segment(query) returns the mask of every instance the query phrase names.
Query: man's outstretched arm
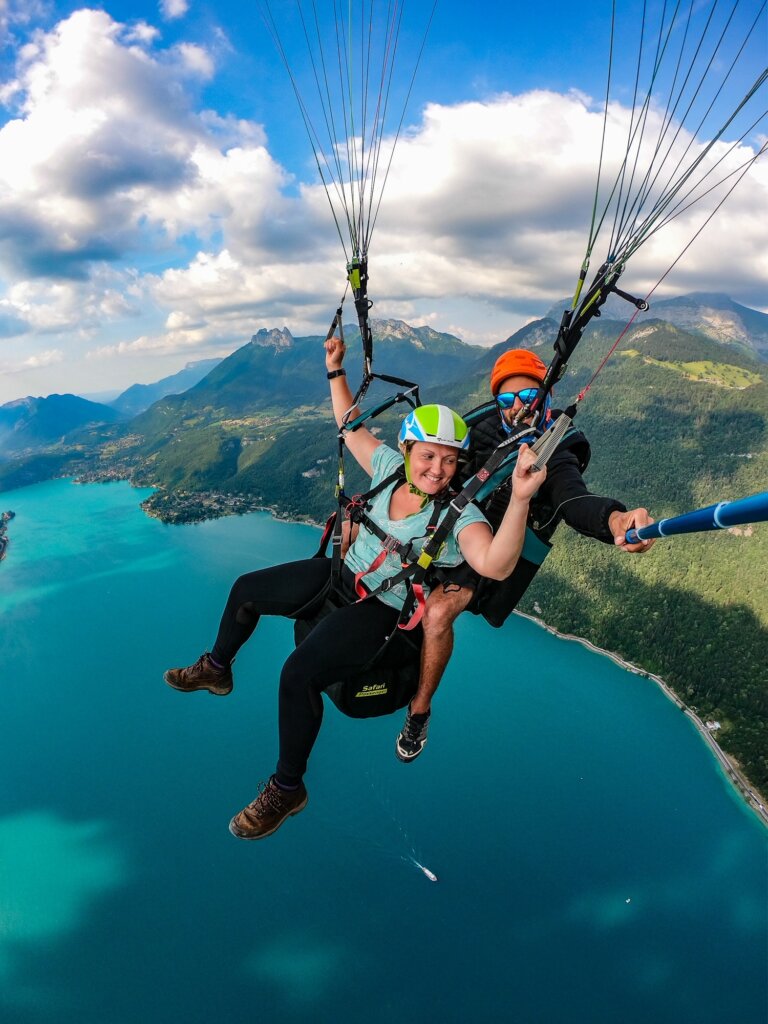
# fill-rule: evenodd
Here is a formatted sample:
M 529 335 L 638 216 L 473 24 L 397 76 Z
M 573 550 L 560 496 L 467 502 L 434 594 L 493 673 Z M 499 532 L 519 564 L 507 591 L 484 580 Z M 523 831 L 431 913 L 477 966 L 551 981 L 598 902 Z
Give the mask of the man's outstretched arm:
M 648 550 L 651 545 L 639 543 L 632 545 L 624 544 L 624 536 L 629 528 L 654 522 L 645 508 L 628 509 L 616 499 L 593 494 L 588 488 L 579 468 L 577 458 L 570 452 L 557 453 L 550 463 L 550 472 L 546 483 L 548 499 L 556 514 L 561 515 L 566 524 L 582 535 L 614 544 L 631 553 L 641 553 Z M 536 527 L 547 527 L 547 523 L 536 523 Z

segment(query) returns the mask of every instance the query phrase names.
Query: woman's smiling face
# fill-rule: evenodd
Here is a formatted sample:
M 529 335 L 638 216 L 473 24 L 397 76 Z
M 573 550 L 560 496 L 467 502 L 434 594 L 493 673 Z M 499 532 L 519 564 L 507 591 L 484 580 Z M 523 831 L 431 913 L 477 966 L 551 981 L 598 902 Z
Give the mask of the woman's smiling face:
M 412 445 L 409 458 L 410 474 L 413 485 L 425 494 L 434 495 L 446 488 L 456 472 L 459 452 L 457 448 L 432 442 L 415 441 Z

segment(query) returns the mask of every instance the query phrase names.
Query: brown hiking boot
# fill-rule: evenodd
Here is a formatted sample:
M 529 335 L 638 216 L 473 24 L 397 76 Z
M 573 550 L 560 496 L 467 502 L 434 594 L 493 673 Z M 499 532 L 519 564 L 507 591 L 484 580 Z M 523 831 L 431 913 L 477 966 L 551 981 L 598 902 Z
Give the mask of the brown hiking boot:
M 165 672 L 163 678 L 168 685 L 183 692 L 191 692 L 199 690 L 207 690 L 214 695 L 227 695 L 233 690 L 233 678 L 230 666 L 220 669 L 212 663 L 210 654 L 206 652 L 192 665 L 187 667 L 170 669 Z
M 230 832 L 235 836 L 242 839 L 261 839 L 274 833 L 288 817 L 299 813 L 306 805 L 308 801 L 307 790 L 302 782 L 296 790 L 284 790 L 278 787 L 273 775 L 267 783 L 260 783 L 260 793 L 255 800 L 233 817 L 229 825 Z

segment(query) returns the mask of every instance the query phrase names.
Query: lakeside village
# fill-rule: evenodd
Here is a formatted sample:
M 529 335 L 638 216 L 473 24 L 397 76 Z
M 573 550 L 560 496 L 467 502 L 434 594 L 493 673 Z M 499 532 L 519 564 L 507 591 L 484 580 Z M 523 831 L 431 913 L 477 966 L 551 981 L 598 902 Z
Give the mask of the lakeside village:
M 87 459 L 66 468 L 60 476 L 73 476 L 74 484 L 105 483 L 128 481 L 134 487 L 156 488 L 155 492 L 139 504 L 142 510 L 149 516 L 167 524 L 178 525 L 200 522 L 232 515 L 241 515 L 258 511 L 269 511 L 276 519 L 289 519 L 293 521 L 314 522 L 311 518 L 283 512 L 278 508 L 265 504 L 262 496 L 232 492 L 212 491 L 189 491 L 177 489 L 167 489 L 155 481 L 147 470 L 139 467 L 129 453 L 123 451 L 106 465 L 99 460 Z M 114 451 L 133 447 L 136 438 L 129 438 L 114 447 Z M 316 475 L 320 470 L 312 469 L 302 475 L 309 477 Z
M 139 505 L 147 515 L 168 524 L 194 523 L 230 515 L 239 515 L 265 509 L 262 501 L 249 495 L 219 492 L 167 490 L 161 487 Z M 107 466 L 88 464 L 74 467 L 69 466 L 63 475 L 70 476 L 75 468 L 73 483 L 78 484 L 105 483 L 128 481 L 135 487 L 157 487 L 156 483 L 144 474 L 136 471 L 135 464 L 129 460 L 121 460 Z
M 7 524 L 15 517 L 15 513 L 11 510 L 0 513 L 0 562 L 4 559 L 6 555 L 9 542 L 7 534 Z
M 224 494 L 217 492 L 191 492 L 179 491 L 171 492 L 159 490 L 141 503 L 141 507 L 147 515 L 169 524 L 194 523 L 229 515 L 239 515 L 265 509 L 262 500 L 247 495 L 237 494 Z

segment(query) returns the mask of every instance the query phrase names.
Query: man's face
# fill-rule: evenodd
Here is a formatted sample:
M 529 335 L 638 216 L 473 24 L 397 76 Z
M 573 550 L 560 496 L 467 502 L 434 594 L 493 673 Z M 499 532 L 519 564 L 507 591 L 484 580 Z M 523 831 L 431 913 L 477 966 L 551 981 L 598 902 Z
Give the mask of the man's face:
M 516 375 L 504 379 L 496 396 L 516 394 L 525 389 L 531 388 L 538 389 L 541 381 L 522 375 Z M 502 414 L 508 425 L 512 426 L 516 416 L 525 403 L 517 396 L 511 407 L 502 410 Z M 531 425 L 534 415 L 525 418 L 522 422 Z

